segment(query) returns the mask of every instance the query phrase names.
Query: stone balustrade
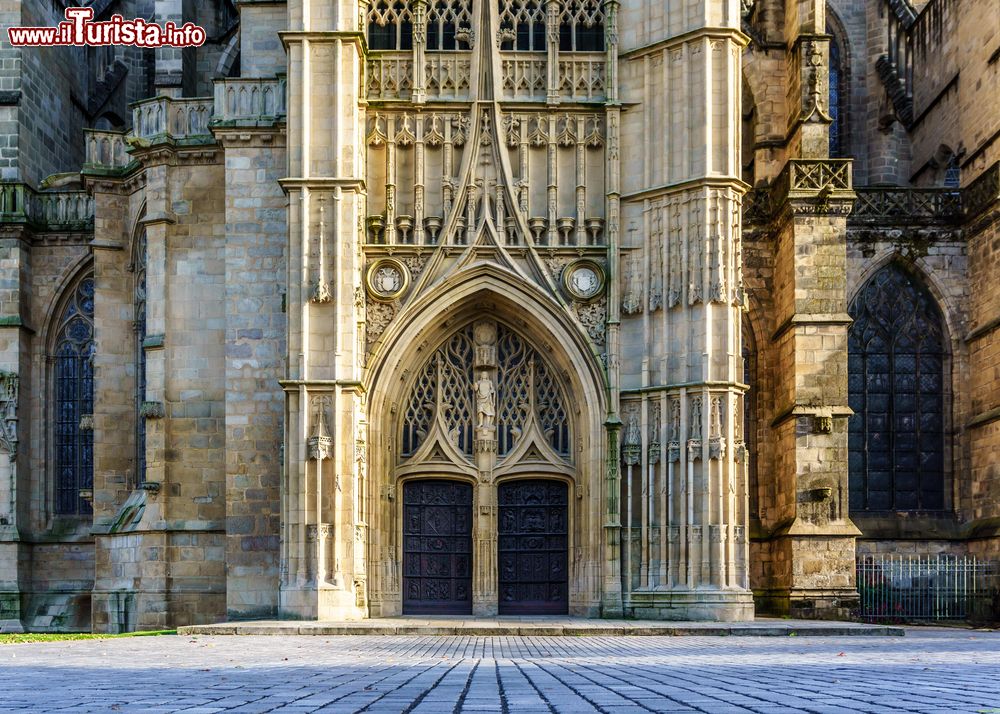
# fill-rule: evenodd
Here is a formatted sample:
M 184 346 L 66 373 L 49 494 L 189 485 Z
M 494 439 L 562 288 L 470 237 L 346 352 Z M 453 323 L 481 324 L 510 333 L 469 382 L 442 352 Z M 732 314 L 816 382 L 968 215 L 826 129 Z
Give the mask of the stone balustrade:
M 133 104 L 133 122 L 132 139 L 149 142 L 159 138 L 169 137 L 175 141 L 210 137 L 209 125 L 214 109 L 214 98 L 173 99 L 168 97 L 157 97 Z
M 126 135 L 125 131 L 111 131 L 92 129 L 85 129 L 86 154 L 85 159 L 86 168 L 119 169 L 124 167 L 131 161 L 127 153 Z
M 212 126 L 234 124 L 251 124 L 272 123 L 286 114 L 286 94 L 287 84 L 284 76 L 274 78 L 237 78 L 217 80 L 215 84 L 215 115 L 212 120 Z
M 829 196 L 837 192 L 853 191 L 856 196 L 849 219 L 850 224 L 858 226 L 928 225 L 957 225 L 976 217 L 1000 200 L 1000 161 L 987 169 L 974 181 L 962 189 L 946 188 L 872 187 L 852 188 L 849 160 L 803 160 L 791 160 L 773 183 L 752 189 L 743 199 L 743 219 L 745 226 L 763 225 L 771 219 L 785 197 Z
M 1 182 L 0 187 L 0 224 L 25 224 L 37 231 L 69 231 L 92 230 L 94 221 L 94 205 L 93 198 L 83 191 L 52 191 L 40 192 L 33 189 L 28 185 L 20 182 Z
M 955 189 L 934 188 L 930 189 L 896 188 L 877 188 L 856 189 L 857 197 L 850 218 L 851 223 L 875 225 L 890 225 L 896 223 L 956 222 L 962 218 L 962 193 Z

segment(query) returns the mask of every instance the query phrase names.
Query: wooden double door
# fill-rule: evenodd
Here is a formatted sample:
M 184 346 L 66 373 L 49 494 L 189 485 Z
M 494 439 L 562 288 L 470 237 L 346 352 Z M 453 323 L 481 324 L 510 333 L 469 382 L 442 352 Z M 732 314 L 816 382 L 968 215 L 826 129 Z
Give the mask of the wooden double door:
M 500 614 L 565 614 L 568 610 L 568 490 L 565 483 L 552 480 L 526 479 L 501 483 L 498 488 L 498 610 Z M 403 489 L 403 611 L 407 614 L 471 614 L 473 597 L 472 572 L 473 490 L 470 484 L 448 480 L 429 479 L 407 482 Z

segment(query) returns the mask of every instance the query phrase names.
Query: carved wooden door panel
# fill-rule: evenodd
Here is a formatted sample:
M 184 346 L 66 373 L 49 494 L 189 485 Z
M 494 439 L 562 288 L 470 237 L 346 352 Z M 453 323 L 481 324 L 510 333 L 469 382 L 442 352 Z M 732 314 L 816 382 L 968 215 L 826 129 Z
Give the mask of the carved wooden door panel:
M 470 484 L 444 480 L 420 480 L 404 484 L 403 525 L 403 562 L 404 574 L 403 613 L 408 614 L 472 614 L 471 562 L 472 542 L 472 507 L 473 489 Z
M 522 480 L 500 484 L 499 489 L 499 528 L 498 539 L 499 561 L 499 614 L 566 614 L 568 610 L 568 541 L 567 488 L 565 483 L 547 480 Z

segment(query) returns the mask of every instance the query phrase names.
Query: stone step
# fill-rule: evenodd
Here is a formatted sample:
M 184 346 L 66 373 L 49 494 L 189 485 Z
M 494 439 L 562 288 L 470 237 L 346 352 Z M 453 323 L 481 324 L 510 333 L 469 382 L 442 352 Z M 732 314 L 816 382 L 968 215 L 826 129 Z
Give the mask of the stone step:
M 245 621 L 180 627 L 177 632 L 182 635 L 374 635 L 505 636 L 749 636 L 772 637 L 808 636 L 838 637 L 847 636 L 904 636 L 904 628 L 846 622 L 761 619 L 750 622 L 725 623 L 549 618 L 407 618 L 403 617 L 352 621 Z

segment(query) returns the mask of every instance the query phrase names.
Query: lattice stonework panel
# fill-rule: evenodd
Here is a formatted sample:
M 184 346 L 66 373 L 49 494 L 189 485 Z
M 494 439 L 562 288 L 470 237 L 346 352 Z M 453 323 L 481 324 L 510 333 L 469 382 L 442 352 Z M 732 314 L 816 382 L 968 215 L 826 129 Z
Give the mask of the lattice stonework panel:
M 477 416 L 482 414 L 481 394 L 489 394 L 495 402 L 490 405 L 496 420 L 497 455 L 502 458 L 513 451 L 527 432 L 536 428 L 554 452 L 568 459 L 570 452 L 570 430 L 568 412 L 562 388 L 555 379 L 553 370 L 536 350 L 520 335 L 501 323 L 487 321 L 478 323 L 478 333 L 471 324 L 456 333 L 443 344 L 422 367 L 411 389 L 404 413 L 401 451 L 404 457 L 413 456 L 438 426 L 459 452 L 472 459 Z M 495 369 L 475 369 L 475 359 L 484 354 L 495 354 Z M 489 381 L 489 388 L 482 384 L 484 378 Z
M 944 408 L 943 385 L 945 341 L 941 315 L 929 292 L 897 265 L 889 265 L 874 275 L 851 304 L 850 314 L 854 321 L 849 333 L 849 398 L 854 415 L 849 419 L 850 511 L 937 510 L 944 508 Z

